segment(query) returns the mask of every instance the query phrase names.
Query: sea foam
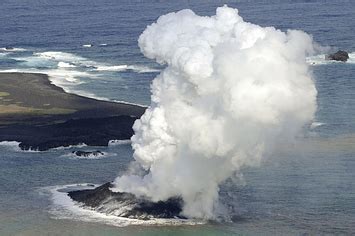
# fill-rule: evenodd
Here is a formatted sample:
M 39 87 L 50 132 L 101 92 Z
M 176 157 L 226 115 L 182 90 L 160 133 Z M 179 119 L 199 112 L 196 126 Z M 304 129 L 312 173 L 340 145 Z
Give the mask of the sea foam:
M 21 52 L 28 51 L 24 48 L 10 48 L 2 47 L 4 48 L 0 48 L 0 51 L 13 52 Z

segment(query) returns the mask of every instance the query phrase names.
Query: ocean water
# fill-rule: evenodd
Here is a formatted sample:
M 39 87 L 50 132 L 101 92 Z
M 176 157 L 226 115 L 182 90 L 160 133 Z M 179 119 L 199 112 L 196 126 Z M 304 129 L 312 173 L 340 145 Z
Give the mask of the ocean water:
M 43 0 L 2 0 L 0 6 L 0 71 L 15 71 L 47 73 L 54 84 L 63 87 L 66 91 L 100 99 L 150 105 L 150 83 L 163 67 L 144 57 L 139 51 L 137 40 L 144 29 L 161 15 L 173 11 L 189 8 L 201 15 L 214 15 L 216 7 L 226 4 L 238 8 L 242 17 L 247 21 L 264 26 L 273 26 L 282 30 L 301 29 L 312 35 L 316 42 L 333 50 L 342 49 L 351 53 L 347 63 L 325 61 L 322 54 L 308 58 L 318 91 L 316 120 L 296 142 L 287 144 L 268 158 L 258 167 L 243 170 L 244 180 L 237 183 L 227 181 L 221 188 L 221 202 L 228 206 L 233 221 L 211 222 L 196 224 L 169 225 L 165 224 L 148 225 L 143 222 L 133 222 L 79 210 L 57 190 L 66 186 L 81 184 L 86 187 L 86 183 L 101 184 L 112 180 L 126 169 L 132 158 L 132 151 L 128 142 L 117 143 L 108 147 L 88 147 L 84 146 L 55 149 L 44 152 L 26 152 L 19 150 L 16 143 L 0 142 L 0 235 L 316 235 L 329 234 L 350 235 L 355 234 L 355 34 L 355 4 L 352 0 L 326 1 L 309 0 L 287 1 L 160 1 L 66 0 L 59 1 Z M 100 150 L 106 153 L 103 158 L 76 159 L 69 153 L 78 150 Z M 14 47 L 7 51 L 5 47 Z

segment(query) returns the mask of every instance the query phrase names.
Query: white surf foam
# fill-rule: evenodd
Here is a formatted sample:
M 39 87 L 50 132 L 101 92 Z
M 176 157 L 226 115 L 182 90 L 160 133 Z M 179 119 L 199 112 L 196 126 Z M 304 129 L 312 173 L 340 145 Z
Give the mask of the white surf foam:
M 80 56 L 71 53 L 55 51 L 47 51 L 45 52 L 39 52 L 35 53 L 31 56 L 25 57 L 16 57 L 17 60 L 21 60 L 23 65 L 28 68 L 21 68 L 1 70 L 1 72 L 39 73 L 47 74 L 51 83 L 59 87 L 63 88 L 65 92 L 79 95 L 99 100 L 116 102 L 145 107 L 144 105 L 109 99 L 109 98 L 102 97 L 90 92 L 81 90 L 77 85 L 85 83 L 85 79 L 98 79 L 104 75 L 103 72 L 112 71 L 119 71 L 132 70 L 138 73 L 143 73 L 148 72 L 159 71 L 160 70 L 139 65 L 111 65 L 92 61 Z
M 49 68 L 54 67 L 58 64 L 56 62 L 42 58 L 34 56 L 28 56 L 26 57 L 15 57 L 12 59 L 17 59 L 15 60 L 19 61 L 20 66 L 22 66 L 30 68 L 36 68 L 40 67 Z
M 14 151 L 22 151 L 19 146 L 20 143 L 15 141 L 2 141 L 1 143 L 0 141 L 0 146 L 6 148 L 6 149 L 10 149 Z
M 9 149 L 16 152 L 40 152 L 39 150 L 31 147 L 27 150 L 22 150 L 19 145 L 20 145 L 20 142 L 14 141 L 2 141 L 1 143 L 0 141 L 0 146 L 5 147 L 3 148 Z
M 51 70 L 40 70 L 31 68 L 33 69 L 12 69 L 0 70 L 0 73 L 30 73 L 47 74 L 51 83 L 63 89 L 65 92 L 102 101 L 107 101 L 125 104 L 138 106 L 146 108 L 147 106 L 145 105 L 118 100 L 115 100 L 104 97 L 98 96 L 92 93 L 84 91 L 72 86 L 83 84 L 81 83 L 85 83 L 78 78 L 76 78 L 80 76 L 85 77 L 94 77 L 86 72 L 72 71 L 55 69 Z
M 124 71 L 131 70 L 138 73 L 147 73 L 156 72 L 160 72 L 160 70 L 159 69 L 151 68 L 146 66 L 138 65 L 117 65 L 113 66 L 109 65 L 100 65 L 102 66 L 97 66 L 95 70 L 98 71 L 106 71 L 119 72 Z
M 93 77 L 93 76 L 86 72 L 72 70 L 68 70 L 61 68 L 57 68 L 59 69 L 40 70 L 41 73 L 44 73 L 48 75 L 51 82 L 55 85 L 61 87 L 67 92 L 69 92 L 70 88 L 66 86 L 70 85 L 78 85 L 84 83 L 84 82 L 80 80 L 80 77 Z
M 74 94 L 85 97 L 90 98 L 97 100 L 104 101 L 108 101 L 115 102 L 109 99 L 109 98 L 98 96 L 96 94 L 89 92 L 85 91 L 75 88 L 74 89 L 68 88 L 64 88 L 65 92 L 69 93 Z
M 143 105 L 141 104 L 128 102 L 119 100 L 108 100 L 110 101 L 118 103 L 121 103 L 129 105 L 133 105 L 143 107 L 143 108 L 147 108 L 148 106 L 147 105 Z
M 46 187 L 41 189 L 44 193 L 49 193 L 52 201 L 52 204 L 49 211 L 53 216 L 54 219 L 63 219 L 79 221 L 90 222 L 96 222 L 119 227 L 123 227 L 133 225 L 142 225 L 146 226 L 151 225 L 159 226 L 174 225 L 196 225 L 205 224 L 205 221 L 192 220 L 176 219 L 156 219 L 142 220 L 132 219 L 101 213 L 89 208 L 83 207 L 82 204 L 77 203 L 72 200 L 65 191 L 65 189 L 69 188 L 73 191 L 76 187 L 82 189 L 87 185 L 86 189 L 91 189 L 95 187 L 90 187 L 87 183 L 84 184 L 80 184 L 62 185 Z
M 0 48 L 0 51 L 13 52 L 19 52 L 28 51 L 26 49 L 22 48 L 10 48 L 2 47 L 4 48 Z
M 131 144 L 131 140 L 129 139 L 125 140 L 111 140 L 108 142 L 108 146 L 112 146 L 123 145 Z
M 51 60 L 61 61 L 66 62 L 78 62 L 85 61 L 86 59 L 80 56 L 70 53 L 57 51 L 48 51 L 44 52 L 35 53 L 32 55 L 39 57 Z
M 147 66 L 139 65 L 125 65 L 127 64 L 119 65 L 113 65 L 105 63 L 96 62 L 80 56 L 71 53 L 54 51 L 46 51 L 48 52 L 34 53 L 35 57 L 41 58 L 46 60 L 55 61 L 63 67 L 68 68 L 68 64 L 71 67 L 80 67 L 91 68 L 91 71 L 101 72 L 114 71 L 120 72 L 122 71 L 131 70 L 138 73 L 142 73 L 159 72 L 159 69 L 153 68 Z
M 350 63 L 355 64 L 355 52 L 351 52 L 353 53 L 349 53 L 349 58 L 347 62 L 348 63 Z
M 78 55 L 71 53 L 56 51 L 45 51 L 47 52 L 34 53 L 33 55 L 36 57 L 42 58 L 43 59 L 58 62 L 56 63 L 63 62 L 68 63 L 75 66 L 80 67 L 96 67 L 101 64 Z
M 41 70 L 36 69 L 32 68 L 28 68 L 30 69 L 14 69 L 0 70 L 0 72 L 9 73 L 15 72 L 18 73 L 31 73 L 46 74 L 48 75 L 50 80 L 53 84 L 63 88 L 66 91 L 65 87 L 62 87 L 62 85 L 73 84 L 78 84 L 83 83 L 78 79 L 75 77 L 81 76 L 85 76 L 89 75 L 85 72 L 73 71 L 62 70 L 58 69 L 49 70 L 51 69 Z
M 0 52 L 0 58 L 6 57 L 9 53 L 4 52 Z
M 81 46 L 84 47 L 89 48 L 94 46 L 91 44 L 85 44 Z
M 159 69 L 151 68 L 146 66 L 138 65 L 130 65 L 132 66 L 128 66 L 128 69 L 132 70 L 139 73 L 147 73 L 156 72 L 160 72 L 160 70 Z
M 40 70 L 32 68 L 28 69 L 12 69 L 0 70 L 0 73 L 30 73 L 47 74 L 49 79 L 51 83 L 63 89 L 67 93 L 75 94 L 81 96 L 103 101 L 108 101 L 112 102 L 138 106 L 146 108 L 147 106 L 145 105 L 118 100 L 110 99 L 105 97 L 97 96 L 96 94 L 86 91 L 84 91 L 74 86 L 79 85 L 85 83 L 78 78 L 81 77 L 85 77 L 96 78 L 96 76 L 92 75 L 87 72 L 83 72 L 72 70 L 66 70 L 65 68 L 61 69 L 50 69 Z
M 58 68 L 75 68 L 76 66 L 72 64 L 65 62 L 58 62 Z
M 83 148 L 88 146 L 84 143 L 79 143 L 81 144 L 73 145 L 66 146 L 62 146 L 55 148 L 51 149 L 53 150 L 63 150 L 75 148 Z
M 128 66 L 129 65 L 118 65 L 114 66 L 99 66 L 94 70 L 99 71 L 123 71 L 127 70 Z
M 21 63 L 27 67 L 50 67 L 48 68 L 56 67 L 60 69 L 73 68 L 77 67 L 81 67 L 81 69 L 88 69 L 92 72 L 120 72 L 130 70 L 137 73 L 144 73 L 159 72 L 161 70 L 142 65 L 128 65 L 124 64 L 120 65 L 115 65 L 93 61 L 78 55 L 71 53 L 56 51 L 47 51 L 43 52 L 35 52 L 32 56 L 22 57 L 17 57 L 13 59 L 24 61 Z

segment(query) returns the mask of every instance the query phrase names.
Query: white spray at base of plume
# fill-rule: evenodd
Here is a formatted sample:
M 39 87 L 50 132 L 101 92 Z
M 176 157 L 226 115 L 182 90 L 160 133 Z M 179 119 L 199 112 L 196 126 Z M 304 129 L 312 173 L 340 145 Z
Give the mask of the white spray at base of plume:
M 152 103 L 143 116 L 134 125 L 135 135 L 131 138 L 134 151 L 135 164 L 149 172 L 142 175 L 134 172 L 117 178 L 113 191 L 131 192 L 138 196 L 146 195 L 154 201 L 163 200 L 173 196 L 181 196 L 184 201 L 183 214 L 189 217 L 213 219 L 218 201 L 219 184 L 239 172 L 241 167 L 258 165 L 262 157 L 274 149 L 278 141 L 294 137 L 301 128 L 312 120 L 316 109 L 316 90 L 305 60 L 306 56 L 313 52 L 312 38 L 304 32 L 291 30 L 284 33 L 272 27 L 264 28 L 244 21 L 238 14 L 238 10 L 225 6 L 217 9 L 215 17 L 200 17 L 190 10 L 184 10 L 162 16 L 153 24 L 147 27 L 139 39 L 139 46 L 145 56 L 168 66 L 154 80 L 152 86 Z

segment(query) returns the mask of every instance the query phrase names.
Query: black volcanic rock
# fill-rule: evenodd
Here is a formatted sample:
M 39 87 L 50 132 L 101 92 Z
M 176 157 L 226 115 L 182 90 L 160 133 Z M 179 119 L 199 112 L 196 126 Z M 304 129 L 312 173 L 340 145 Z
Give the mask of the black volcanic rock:
M 167 199 L 169 200 L 163 201 L 153 202 L 145 198 L 138 198 L 134 195 L 129 193 L 113 192 L 109 189 L 113 185 L 109 182 L 94 189 L 71 191 L 68 194 L 73 200 L 83 204 L 83 205 L 104 213 L 124 217 L 145 220 L 152 218 L 163 218 L 167 219 L 172 218 L 187 219 L 181 215 L 183 202 L 181 198 L 177 197 Z
M 95 156 L 95 157 L 104 155 L 104 153 L 98 150 L 94 151 L 82 151 L 78 150 L 80 151 L 73 151 L 71 152 L 77 156 L 82 157 L 84 157 Z
M 335 53 L 327 55 L 326 58 L 328 60 L 332 60 L 346 62 L 349 58 L 349 56 L 347 52 L 346 51 L 342 51 L 340 50 Z
M 60 123 L 49 124 L 40 126 L 29 125 L 25 124 L 21 125 L 16 124 L 3 127 L 0 127 L 0 140 L 14 140 L 20 142 L 20 148 L 23 150 L 30 150 L 30 149 L 42 151 L 62 146 L 76 145 L 82 143 L 84 143 L 90 146 L 107 146 L 110 140 L 124 140 L 129 139 L 133 134 L 132 126 L 137 117 L 123 116 L 115 116 L 113 117 L 78 119 L 73 119 Z

